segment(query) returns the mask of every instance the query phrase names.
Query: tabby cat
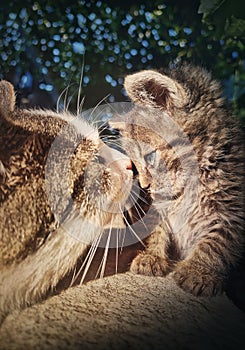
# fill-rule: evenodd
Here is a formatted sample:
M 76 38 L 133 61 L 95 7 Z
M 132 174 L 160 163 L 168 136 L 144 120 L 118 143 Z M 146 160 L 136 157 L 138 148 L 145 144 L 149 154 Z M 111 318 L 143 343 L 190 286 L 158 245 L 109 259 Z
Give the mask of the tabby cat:
M 153 203 L 162 218 L 148 239 L 146 250 L 137 255 L 131 265 L 130 270 L 135 273 L 160 276 L 173 272 L 174 279 L 181 288 L 196 295 L 211 296 L 221 292 L 224 288 L 230 271 L 238 262 L 243 248 L 244 238 L 244 158 L 242 133 L 236 121 L 227 108 L 219 85 L 205 69 L 184 64 L 166 73 L 148 70 L 129 75 L 125 80 L 125 89 L 135 106 L 123 120 L 118 119 L 111 122 L 111 126 L 120 131 L 122 143 L 138 172 L 140 185 L 149 191 L 154 200 Z
M 13 309 L 29 305 L 43 298 L 49 291 L 54 289 L 58 283 L 76 264 L 79 259 L 83 259 L 90 243 L 97 241 L 106 227 L 125 227 L 122 212 L 127 203 L 132 184 L 133 173 L 130 159 L 116 150 L 108 147 L 100 139 L 98 131 L 95 127 L 65 111 L 58 113 L 52 111 L 34 109 L 28 110 L 15 108 L 15 96 L 12 84 L 1 80 L 0 85 L 0 274 L 0 321 Z

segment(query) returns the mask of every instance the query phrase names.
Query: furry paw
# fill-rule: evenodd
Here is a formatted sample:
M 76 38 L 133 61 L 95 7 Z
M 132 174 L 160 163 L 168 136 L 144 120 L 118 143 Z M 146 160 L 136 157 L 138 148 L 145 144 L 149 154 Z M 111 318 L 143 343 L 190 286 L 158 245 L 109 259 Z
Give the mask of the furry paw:
M 193 266 L 190 262 L 182 262 L 177 264 L 173 277 L 178 285 L 184 290 L 191 293 L 196 296 L 202 296 L 209 297 L 221 294 L 224 288 L 224 279 L 220 276 L 216 274 L 208 268 L 198 265 Z
M 143 252 L 136 256 L 134 260 L 132 262 L 130 267 L 130 271 L 136 274 L 141 274 L 151 276 L 165 276 L 169 271 L 169 267 L 168 263 L 165 259 L 158 256 L 154 256 Z

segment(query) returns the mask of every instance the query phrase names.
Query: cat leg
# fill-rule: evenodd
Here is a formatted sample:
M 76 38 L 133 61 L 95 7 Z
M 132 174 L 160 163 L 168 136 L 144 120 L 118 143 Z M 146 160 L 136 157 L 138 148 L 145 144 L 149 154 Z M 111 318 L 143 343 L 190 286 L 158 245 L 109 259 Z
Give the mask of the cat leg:
M 183 260 L 176 264 L 175 271 L 173 274 L 174 279 L 181 288 L 197 296 L 211 296 L 221 294 L 224 290 L 228 275 L 231 267 L 235 265 L 240 250 L 239 245 L 232 241 L 227 239 L 228 235 L 221 235 L 217 232 L 209 235 L 202 239 L 197 245 L 193 252 Z
M 147 240 L 147 245 L 146 250 L 140 253 L 136 256 L 132 262 L 130 267 L 130 271 L 137 274 L 160 276 L 164 276 L 170 272 L 170 264 L 167 255 L 167 249 L 170 242 L 169 235 L 167 234 L 163 224 L 159 224 L 150 235 Z

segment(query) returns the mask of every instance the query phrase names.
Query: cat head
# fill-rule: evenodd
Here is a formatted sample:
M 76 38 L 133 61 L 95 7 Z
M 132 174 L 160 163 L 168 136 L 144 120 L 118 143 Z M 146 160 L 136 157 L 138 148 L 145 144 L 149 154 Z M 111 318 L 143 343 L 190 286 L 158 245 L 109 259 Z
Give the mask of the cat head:
M 132 110 L 126 116 L 123 120 L 114 120 L 110 121 L 111 127 L 120 131 L 122 137 L 121 141 L 127 153 L 132 160 L 138 172 L 139 181 L 141 188 L 150 188 L 163 186 L 163 184 L 156 183 L 156 179 L 161 172 L 161 180 L 170 186 L 169 181 L 164 180 L 164 174 L 166 170 L 162 161 L 163 149 L 170 149 L 168 142 L 168 134 L 171 129 L 174 132 L 175 125 L 173 125 L 170 115 L 183 108 L 187 103 L 187 94 L 184 88 L 175 80 L 154 70 L 143 71 L 127 76 L 124 84 L 127 94 L 135 104 Z
M 56 111 L 33 109 L 20 109 L 15 107 L 15 93 L 12 85 L 6 81 L 0 81 L 0 123 L 2 131 L 0 135 L 1 149 L 5 155 L 0 157 L 0 171 L 3 175 L 7 169 L 10 176 L 1 186 L 8 186 L 11 181 L 18 181 L 18 186 L 14 187 L 13 191 L 25 191 L 25 183 L 33 181 L 33 197 L 37 192 L 34 188 L 37 181 L 42 188 L 43 201 L 48 201 L 52 211 L 60 221 L 73 217 L 74 211 L 81 221 L 86 218 L 100 228 L 111 226 L 118 227 L 125 226 L 123 218 L 122 211 L 127 201 L 131 190 L 133 173 L 130 159 L 118 151 L 109 147 L 102 142 L 97 128 L 86 121 L 65 111 Z M 10 179 L 14 172 L 10 169 L 16 156 L 15 166 L 19 168 L 18 173 L 19 179 Z M 23 175 L 27 170 L 21 167 L 29 167 L 28 171 L 32 179 L 30 180 Z M 4 134 L 4 140 L 8 142 L 8 147 L 2 142 Z M 34 222 L 36 218 L 27 217 Z M 33 148 L 29 145 L 37 145 Z
M 151 187 L 152 192 L 160 188 L 166 193 L 173 194 L 169 196 L 173 198 L 182 193 L 183 185 L 190 174 L 195 162 L 195 157 L 189 137 L 191 133 L 195 134 L 195 127 L 198 133 L 206 115 L 200 117 L 200 112 L 212 106 L 217 107 L 223 103 L 219 84 L 213 81 L 209 73 L 204 69 L 187 65 L 183 65 L 177 69 L 173 69 L 167 74 L 151 70 L 143 71 L 127 76 L 124 84 L 127 94 L 134 103 L 134 107 L 123 120 L 110 121 L 111 126 L 115 129 L 119 130 L 122 137 L 122 144 L 138 170 L 139 182 L 142 187 Z M 189 160 L 185 162 L 183 154 L 184 150 L 191 155 Z M 192 163 L 191 157 L 194 159 Z

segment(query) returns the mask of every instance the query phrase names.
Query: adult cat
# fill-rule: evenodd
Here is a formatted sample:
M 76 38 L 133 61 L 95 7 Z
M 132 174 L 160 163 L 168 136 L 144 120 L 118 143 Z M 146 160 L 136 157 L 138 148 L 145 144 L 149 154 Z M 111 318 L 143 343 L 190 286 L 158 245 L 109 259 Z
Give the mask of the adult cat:
M 0 321 L 11 310 L 29 305 L 43 298 L 49 291 L 54 289 L 58 283 L 75 265 L 79 259 L 84 257 L 89 244 L 99 239 L 104 229 L 114 227 L 125 227 L 122 211 L 127 202 L 132 185 L 133 172 L 131 162 L 128 157 L 115 150 L 111 149 L 100 140 L 98 132 L 94 127 L 65 111 L 58 113 L 34 109 L 28 110 L 15 108 L 15 96 L 12 84 L 1 80 L 0 85 L 0 245 Z

